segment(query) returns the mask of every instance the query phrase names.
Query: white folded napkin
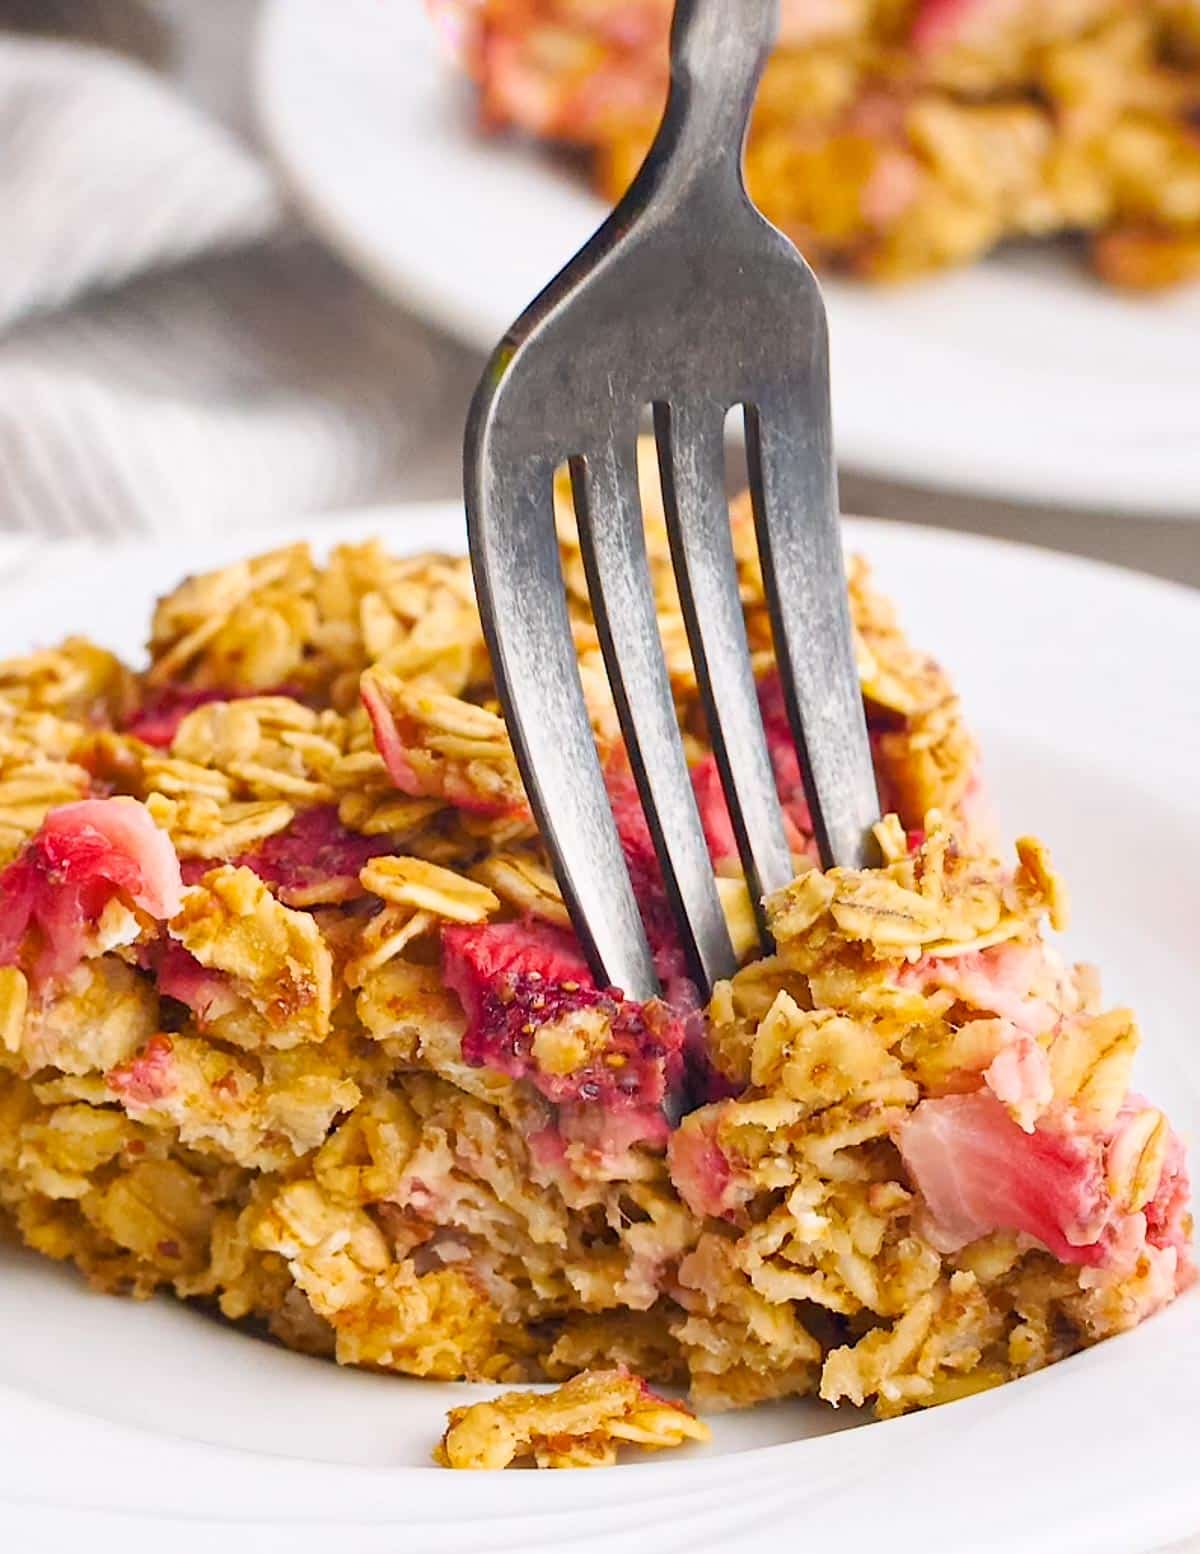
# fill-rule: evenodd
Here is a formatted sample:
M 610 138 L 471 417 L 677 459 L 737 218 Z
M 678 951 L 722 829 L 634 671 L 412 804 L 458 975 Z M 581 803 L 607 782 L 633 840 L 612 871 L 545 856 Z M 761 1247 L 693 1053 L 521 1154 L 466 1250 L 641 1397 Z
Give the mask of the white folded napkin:
M 321 248 L 292 231 L 268 168 L 146 69 L 83 45 L 0 37 L 0 529 L 55 535 L 195 532 L 389 495 L 437 407 L 441 361 L 423 327 L 376 299 Z

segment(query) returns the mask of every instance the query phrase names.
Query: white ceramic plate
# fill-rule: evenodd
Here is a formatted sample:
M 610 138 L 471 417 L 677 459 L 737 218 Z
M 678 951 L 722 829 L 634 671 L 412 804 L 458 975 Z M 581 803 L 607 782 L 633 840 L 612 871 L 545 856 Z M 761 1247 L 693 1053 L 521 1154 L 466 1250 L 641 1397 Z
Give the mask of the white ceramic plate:
M 1040 502 L 1200 518 L 1200 286 L 1163 299 L 1129 299 L 1098 286 L 1073 256 L 1045 248 L 1014 251 L 978 266 L 895 291 L 829 283 L 836 431 L 842 460 L 868 474 Z M 269 0 L 261 39 L 258 75 L 262 124 L 296 195 L 314 223 L 385 291 L 420 308 L 471 343 L 489 350 L 527 303 L 600 223 L 604 209 L 586 187 L 537 149 L 475 133 L 470 90 L 440 58 L 420 0 Z
M 89 1294 L 74 1274 L 11 1248 L 0 1250 L 0 1535 L 0 1546 L 30 1554 L 83 1546 L 92 1554 L 242 1554 L 542 1554 L 639 1554 L 748 1554 L 773 1545 L 857 1554 L 886 1540 L 890 1554 L 1139 1554 L 1200 1529 L 1195 1417 L 1200 1386 L 1200 1293 L 1194 1292 L 1141 1329 L 1037 1376 L 930 1413 L 876 1425 L 805 1401 L 717 1419 L 714 1447 L 666 1461 L 622 1465 L 615 1473 L 448 1475 L 427 1460 L 447 1407 L 484 1391 L 359 1373 L 282 1351 L 165 1299 L 144 1305 Z M 1194 1144 L 1200 1132 L 1200 1062 L 1194 1027 L 1200 984 L 1195 948 L 1200 862 L 1199 596 L 1163 583 L 1036 551 L 886 524 L 852 524 L 850 544 L 870 554 L 918 639 L 953 666 L 981 735 L 1002 820 L 1049 838 L 1075 887 L 1076 923 L 1070 946 L 1104 963 L 1111 997 L 1137 1003 L 1150 1038 L 1138 1078 Z M 177 544 L 0 548 L 0 655 L 82 630 L 136 659 L 152 599 L 184 575 L 282 541 L 278 531 Z M 447 506 L 367 513 L 297 530 L 316 540 L 384 532 L 396 548 L 462 547 L 461 516 Z

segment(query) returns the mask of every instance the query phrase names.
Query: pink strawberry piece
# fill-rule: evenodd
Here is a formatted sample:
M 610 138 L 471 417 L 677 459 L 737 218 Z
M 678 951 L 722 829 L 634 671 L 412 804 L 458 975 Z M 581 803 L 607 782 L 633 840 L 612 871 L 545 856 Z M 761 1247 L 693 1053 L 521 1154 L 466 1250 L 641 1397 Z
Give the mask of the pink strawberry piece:
M 227 702 L 262 696 L 287 696 L 297 700 L 304 700 L 295 688 L 286 686 L 265 690 L 236 690 L 202 689 L 177 685 L 167 685 L 149 696 L 124 727 L 124 732 L 156 748 L 170 748 L 182 721 L 197 708 L 217 702 Z
M 198 707 L 213 702 L 229 699 L 228 693 L 214 690 L 199 690 L 187 687 L 168 686 L 148 698 L 125 725 L 124 732 L 156 748 L 168 748 L 173 741 L 180 725 L 186 716 Z
M 812 847 L 812 821 L 804 789 L 801 765 L 787 716 L 780 681 L 773 673 L 759 684 L 759 701 L 778 795 L 784 811 L 785 832 L 792 852 L 807 853 Z M 738 857 L 737 843 L 715 756 L 710 754 L 693 768 L 692 779 L 713 864 Z
M 715 865 L 738 857 L 737 842 L 715 755 L 710 754 L 692 768 L 691 777 L 710 856 Z
M 1172 1131 L 1168 1139 L 1162 1171 L 1154 1197 L 1145 1207 L 1146 1238 L 1150 1245 L 1163 1249 L 1174 1248 L 1178 1255 L 1181 1276 L 1180 1289 L 1186 1287 L 1196 1277 L 1190 1262 L 1190 1209 L 1191 1191 L 1185 1148 L 1178 1134 Z M 1148 1104 L 1141 1096 L 1131 1093 L 1122 1107 L 1107 1146 L 1110 1153 L 1120 1148 L 1123 1134 L 1130 1123 Z
M 234 861 L 254 871 L 286 905 L 298 907 L 347 901 L 363 893 L 357 877 L 371 859 L 393 850 L 387 838 L 367 837 L 351 832 L 340 823 L 335 805 L 305 809 L 285 828 Z
M 723 1217 L 733 1212 L 747 1201 L 754 1191 L 753 1183 L 744 1173 L 739 1174 L 717 1140 L 715 1117 L 700 1123 L 694 1116 L 691 1123 L 673 1133 L 668 1150 L 668 1161 L 671 1180 L 690 1209 L 699 1216 Z
M 398 790 L 408 796 L 435 798 L 462 810 L 490 817 L 508 816 L 514 818 L 528 815 L 528 806 L 523 796 L 513 800 L 494 800 L 474 790 L 451 765 L 433 781 L 424 781 L 409 757 L 405 731 L 378 684 L 368 675 L 362 681 L 360 695 L 371 722 L 376 748 Z
M 1060 1020 L 1061 1003 L 1044 996 L 1046 978 L 1055 974 L 1047 960 L 1045 946 L 1010 942 L 953 957 L 925 956 L 900 968 L 895 977 L 899 986 L 915 988 L 925 993 L 940 989 L 952 992 L 964 1003 L 1007 1020 L 1020 1031 L 1036 1037 L 1050 1032 Z
M 785 828 L 792 851 L 805 854 L 812 849 L 813 825 L 804 787 L 800 760 L 787 715 L 781 684 L 777 674 L 771 674 L 759 684 L 759 701 L 778 794 L 784 812 Z
M 425 795 L 417 774 L 411 764 L 395 718 L 378 684 L 368 676 L 362 681 L 360 695 L 370 720 L 377 750 L 398 790 L 410 797 L 421 797 Z
M 443 974 L 447 985 L 459 996 L 469 1023 L 461 1045 L 465 1062 L 527 1080 L 555 1104 L 577 1101 L 615 1110 L 660 1105 L 680 1073 L 683 1026 L 660 1000 L 638 1005 L 614 989 L 598 989 L 573 937 L 545 925 L 523 922 L 449 927 L 442 931 Z M 549 1026 L 575 1027 L 591 1051 L 579 1067 L 563 1075 L 542 1070 L 533 1051 L 538 1033 Z
M 682 949 L 653 840 L 634 777 L 622 750 L 610 762 L 605 773 L 605 782 L 623 853 L 651 949 L 655 954 L 659 975 L 665 980 L 683 972 Z
M 172 1042 L 166 1035 L 158 1034 L 151 1038 L 138 1056 L 110 1070 L 106 1076 L 107 1087 L 134 1107 L 146 1107 L 166 1098 L 174 1088 Z
M 926 54 L 961 44 L 987 42 L 987 33 L 997 33 L 1017 11 L 1011 0 L 919 0 L 910 35 L 917 52 Z
M 1010 1040 L 1001 1048 L 984 1073 L 985 1084 L 1026 1132 L 1032 1132 L 1038 1116 L 1049 1108 L 1053 1100 L 1053 1079 L 1046 1050 L 1031 1036 L 1012 1031 Z
M 686 960 L 644 808 L 624 750 L 615 753 L 604 773 L 606 786 L 628 871 L 655 963 L 671 1007 L 680 1011 L 695 1001 L 695 988 L 688 978 Z M 714 864 L 737 855 L 737 845 L 715 758 L 711 754 L 693 768 L 691 776 L 707 844 Z
M 685 976 L 683 953 L 651 833 L 633 775 L 623 750 L 611 757 L 605 772 L 606 785 L 630 877 L 659 974 L 665 985 Z M 808 852 L 812 846 L 812 822 L 804 790 L 800 763 L 784 707 L 782 691 L 776 675 L 759 684 L 759 698 L 778 793 L 784 812 L 785 832 L 793 852 Z M 737 842 L 715 755 L 710 754 L 694 767 L 691 774 L 705 836 L 714 865 L 738 857 Z
M 1103 1235 L 1115 1210 L 1104 1183 L 1101 1140 L 1039 1125 L 1032 1133 L 1024 1133 L 993 1094 L 984 1091 L 921 1101 L 895 1135 L 905 1165 L 930 1215 L 929 1237 L 938 1249 L 948 1253 L 998 1229 L 1025 1233 L 1037 1239 L 1064 1263 L 1099 1265 L 1107 1260 Z
M 202 1024 L 227 1014 L 237 1006 L 238 1000 L 228 977 L 222 973 L 208 969 L 177 941 L 166 939 L 149 958 L 160 994 L 175 999 L 190 1008 Z
M 21 854 L 0 873 L 0 965 L 17 964 L 32 930 L 36 931 L 33 968 L 37 977 L 59 977 L 72 970 L 89 951 L 100 916 L 111 902 L 119 898 L 158 920 L 170 919 L 180 908 L 182 887 L 180 866 L 168 836 L 157 828 L 144 806 L 130 798 L 89 799 L 51 811 Z
M 563 1103 L 559 1110 L 558 1131 L 565 1145 L 581 1146 L 596 1160 L 603 1162 L 615 1173 L 630 1169 L 626 1158 L 629 1150 L 643 1144 L 659 1150 L 664 1149 L 671 1134 L 670 1125 L 661 1108 L 655 1105 L 633 1106 L 619 1110 L 598 1107 L 586 1101 Z

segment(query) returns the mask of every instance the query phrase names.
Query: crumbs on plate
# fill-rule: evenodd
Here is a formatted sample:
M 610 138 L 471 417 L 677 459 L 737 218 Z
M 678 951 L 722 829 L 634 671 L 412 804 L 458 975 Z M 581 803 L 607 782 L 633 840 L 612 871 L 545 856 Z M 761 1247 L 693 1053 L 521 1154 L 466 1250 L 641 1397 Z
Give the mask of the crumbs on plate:
M 433 1456 L 438 1465 L 456 1469 L 499 1469 L 527 1460 L 540 1469 L 614 1466 L 622 1447 L 656 1450 L 710 1440 L 712 1431 L 685 1404 L 662 1398 L 622 1366 L 611 1370 L 585 1370 L 550 1393 L 510 1392 L 490 1401 L 450 1410 L 447 1429 Z

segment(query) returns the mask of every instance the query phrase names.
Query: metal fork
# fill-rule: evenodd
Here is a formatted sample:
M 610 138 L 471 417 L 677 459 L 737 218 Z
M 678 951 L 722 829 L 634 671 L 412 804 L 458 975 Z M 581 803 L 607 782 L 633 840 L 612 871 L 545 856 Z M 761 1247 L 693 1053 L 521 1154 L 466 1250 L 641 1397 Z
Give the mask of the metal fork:
M 741 159 L 750 109 L 778 21 L 778 0 L 678 0 L 672 32 L 670 100 L 656 142 L 631 189 L 599 232 L 523 314 L 496 350 L 474 398 L 465 438 L 465 493 L 474 576 L 497 685 L 525 786 L 580 940 L 600 981 L 644 1000 L 659 986 L 611 812 L 573 649 L 552 506 L 554 470 L 568 462 L 589 589 L 619 721 L 692 973 L 704 993 L 736 966 L 687 766 L 661 646 L 647 561 L 636 460 L 640 413 L 652 405 L 672 556 L 698 680 L 746 877 L 755 903 L 794 877 L 747 647 L 725 488 L 724 422 L 730 408 L 743 407 L 756 533 L 785 704 L 799 751 L 823 864 L 864 863 L 879 806 L 851 640 L 831 438 L 826 320 L 816 279 L 791 243 L 761 217 L 745 192 Z

